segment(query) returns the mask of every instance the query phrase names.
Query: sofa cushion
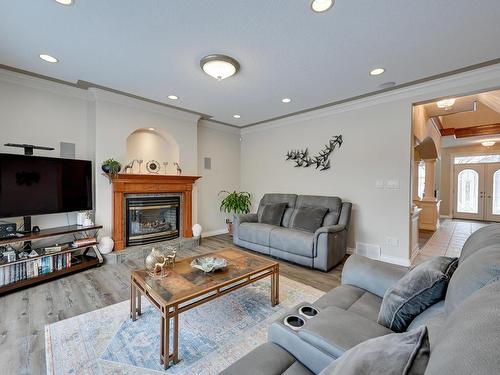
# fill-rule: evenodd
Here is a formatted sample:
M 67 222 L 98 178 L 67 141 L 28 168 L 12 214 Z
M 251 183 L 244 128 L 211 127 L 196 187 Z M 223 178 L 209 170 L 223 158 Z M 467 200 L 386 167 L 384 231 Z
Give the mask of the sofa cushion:
M 280 226 L 284 212 L 287 207 L 287 203 L 279 203 L 275 204 L 268 204 L 263 207 L 262 214 L 260 218 L 259 222 L 262 223 L 278 226 Z
M 320 375 L 415 375 L 423 374 L 428 363 L 429 359 L 429 342 L 425 326 L 412 331 L 401 333 L 394 333 L 381 337 L 371 339 L 356 346 L 348 351 L 320 373 Z
M 269 194 L 265 194 L 260 201 L 259 206 L 257 212 L 259 218 L 259 222 L 262 214 L 263 208 L 266 204 L 287 203 L 287 209 L 286 209 L 282 220 L 282 224 L 284 227 L 288 227 L 291 215 L 295 206 L 297 198 L 297 194 L 288 194 L 273 193 Z
M 299 363 L 295 359 L 291 354 L 277 345 L 270 343 L 266 343 L 261 345 L 221 372 L 220 375 L 279 375 L 283 374 L 290 375 L 312 375 L 312 373 Z
M 382 298 L 364 290 L 350 285 L 342 285 L 333 289 L 318 299 L 315 303 L 316 306 L 323 309 L 330 306 L 334 306 L 356 314 L 376 322 L 379 314 Z
M 434 257 L 418 265 L 411 270 L 385 292 L 377 322 L 396 332 L 403 332 L 415 317 L 431 306 L 444 298 L 449 281 L 458 263 L 458 258 L 440 257 Z
M 459 263 L 460 264 L 467 258 L 474 253 L 479 250 L 485 247 L 500 243 L 500 224 L 493 224 L 485 227 L 481 228 L 475 232 L 467 239 L 462 248 Z
M 328 226 L 337 224 L 339 219 L 342 207 L 342 201 L 339 197 L 323 196 L 303 195 L 299 195 L 296 202 L 295 206 L 296 208 L 305 207 L 324 207 L 328 209 L 328 211 L 323 220 L 322 226 Z
M 303 207 L 295 209 L 292 215 L 290 224 L 290 228 L 300 230 L 302 230 L 314 233 L 316 230 L 322 226 L 323 220 L 326 214 L 328 209 L 323 207 Z
M 309 232 L 285 228 L 274 227 L 270 234 L 270 247 L 298 255 L 313 258 L 313 240 L 314 234 Z
M 238 235 L 240 239 L 249 242 L 265 246 L 269 246 L 270 240 L 270 232 L 277 227 L 272 225 L 261 223 L 251 223 L 245 222 L 240 224 L 238 230 Z
M 498 374 L 500 367 L 499 343 L 500 331 L 500 282 L 496 281 L 476 291 L 449 315 L 436 343 L 431 342 L 431 355 L 425 375 L 442 375 L 446 374 L 461 375 L 467 375 L 471 374 L 480 375 Z
M 450 313 L 469 296 L 474 292 L 482 287 L 494 279 L 500 277 L 500 243 L 488 246 L 475 252 L 464 260 L 459 266 L 450 281 L 446 296 L 445 305 L 446 313 Z
M 336 358 L 351 348 L 368 339 L 392 333 L 389 329 L 371 320 L 340 308 L 334 306 L 330 306 L 325 309 L 322 309 L 316 317 L 307 321 L 305 325 L 298 332 L 299 337 L 311 345 Z

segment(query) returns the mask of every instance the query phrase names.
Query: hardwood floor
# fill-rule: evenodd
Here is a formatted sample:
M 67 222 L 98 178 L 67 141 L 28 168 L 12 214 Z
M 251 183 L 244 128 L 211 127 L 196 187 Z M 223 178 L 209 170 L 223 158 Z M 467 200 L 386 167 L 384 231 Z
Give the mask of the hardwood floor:
M 103 266 L 39 285 L 4 296 L 0 298 L 0 354 L 1 374 L 45 374 L 44 325 L 91 311 L 129 299 L 130 287 L 130 270 L 143 266 L 142 260 L 130 261 L 120 264 Z M 339 285 L 343 263 L 327 273 L 306 268 L 282 261 L 280 261 L 280 271 L 281 275 L 324 291 L 327 291 Z M 203 239 L 201 245 L 192 249 L 182 250 L 178 253 L 179 258 L 203 254 L 223 247 L 234 246 L 230 235 L 221 235 Z

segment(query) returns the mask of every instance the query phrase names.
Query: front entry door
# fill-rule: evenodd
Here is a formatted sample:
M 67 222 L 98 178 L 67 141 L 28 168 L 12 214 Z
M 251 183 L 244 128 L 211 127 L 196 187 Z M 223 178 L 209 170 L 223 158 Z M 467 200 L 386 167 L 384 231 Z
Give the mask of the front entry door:
M 485 220 L 492 221 L 500 221 L 500 163 L 492 163 L 490 164 L 484 164 L 485 168 Z
M 500 163 L 486 163 L 482 164 L 459 164 L 455 165 L 454 178 L 454 218 L 494 221 L 500 221 Z

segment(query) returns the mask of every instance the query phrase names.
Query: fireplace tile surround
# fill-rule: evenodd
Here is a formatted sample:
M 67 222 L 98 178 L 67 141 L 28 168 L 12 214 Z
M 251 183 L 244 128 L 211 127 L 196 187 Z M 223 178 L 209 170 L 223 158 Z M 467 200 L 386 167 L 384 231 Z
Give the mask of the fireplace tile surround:
M 132 197 L 136 195 L 145 196 L 171 195 L 180 197 L 180 209 L 182 213 L 179 224 L 179 236 L 182 238 L 188 238 L 192 237 L 192 191 L 194 182 L 201 177 L 197 176 L 181 176 L 159 175 L 119 174 L 111 179 L 113 186 L 113 239 L 115 243 L 115 251 L 122 251 L 127 246 L 126 241 L 126 196 Z

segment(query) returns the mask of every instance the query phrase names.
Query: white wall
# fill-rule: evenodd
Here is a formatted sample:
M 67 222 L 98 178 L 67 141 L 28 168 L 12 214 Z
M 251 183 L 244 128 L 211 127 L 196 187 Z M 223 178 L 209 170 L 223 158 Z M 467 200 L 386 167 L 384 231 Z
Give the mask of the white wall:
M 93 160 L 93 155 L 89 139 L 87 120 L 87 93 L 81 90 L 0 70 L 0 152 L 9 153 L 23 153 L 23 149 L 2 146 L 6 143 L 25 143 L 53 147 L 55 151 L 44 151 L 36 150 L 35 155 L 56 157 L 60 155 L 59 146 L 61 142 L 76 143 L 76 157 L 82 159 Z M 74 214 L 54 214 L 33 217 L 33 225 L 38 225 L 42 227 L 53 227 L 77 222 Z M 20 219 L 8 219 L 20 223 Z
M 163 107 L 158 105 L 142 102 L 130 98 L 96 89 L 92 89 L 96 103 L 96 116 L 95 123 L 96 130 L 95 147 L 96 169 L 95 175 L 96 187 L 96 222 L 104 226 L 103 233 L 110 234 L 112 229 L 112 187 L 105 176 L 101 176 L 100 163 L 111 157 L 125 164 L 131 161 L 127 159 L 127 137 L 137 129 L 153 127 L 159 132 L 165 131 L 175 139 L 179 146 L 179 152 L 180 165 L 184 175 L 196 175 L 198 170 L 197 145 L 197 126 L 198 116 Z M 193 192 L 193 206 L 197 208 L 197 191 L 196 186 Z M 197 210 L 195 209 L 193 215 L 193 220 L 197 220 Z
M 221 190 L 225 190 L 230 191 L 239 190 L 240 184 L 240 130 L 200 120 L 198 130 L 198 174 L 202 177 L 198 182 L 199 192 L 198 196 L 199 218 L 199 222 L 202 226 L 204 235 L 224 232 L 226 227 L 225 220 L 231 217 L 231 215 L 220 212 L 219 208 L 222 197 L 218 195 Z M 204 157 L 211 157 L 211 170 L 204 169 Z
M 241 189 L 252 193 L 255 207 L 263 194 L 267 192 L 286 192 L 304 194 L 335 195 L 354 203 L 353 221 L 348 245 L 354 248 L 357 242 L 379 245 L 381 249 L 381 259 L 395 263 L 408 264 L 409 256 L 409 240 L 410 184 L 411 112 L 412 104 L 439 97 L 459 95 L 500 86 L 500 65 L 486 68 L 386 93 L 333 107 L 327 108 L 249 128 L 242 130 L 241 161 Z M 323 173 L 312 169 L 295 168 L 283 159 L 287 150 L 308 147 L 311 153 L 321 149 L 331 136 L 341 134 L 345 137 L 343 146 L 332 154 L 332 169 Z M 399 182 L 399 189 L 376 189 L 376 180 L 395 180 Z M 397 244 L 387 240 L 397 239 Z

